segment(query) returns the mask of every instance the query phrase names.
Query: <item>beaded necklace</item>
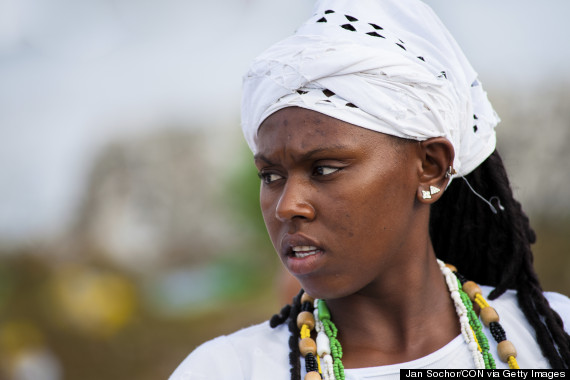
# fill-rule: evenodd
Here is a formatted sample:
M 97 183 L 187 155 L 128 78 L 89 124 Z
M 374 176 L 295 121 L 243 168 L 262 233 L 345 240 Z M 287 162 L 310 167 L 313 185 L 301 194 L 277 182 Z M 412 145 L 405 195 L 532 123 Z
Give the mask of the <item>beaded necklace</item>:
M 484 325 L 490 328 L 491 333 L 498 344 L 497 349 L 499 358 L 513 369 L 519 368 L 516 358 L 517 353 L 513 344 L 507 340 L 504 330 L 500 324 L 498 314 L 487 302 L 483 297 L 480 287 L 475 283 L 467 280 L 457 272 L 455 267 L 437 260 L 441 271 L 444 277 L 459 318 L 461 333 L 471 353 L 476 368 L 481 368 L 491 369 L 496 368 L 494 359 L 489 350 L 489 343 L 484 333 L 478 316 L 477 310 Z M 305 359 L 306 375 L 304 380 L 345 380 L 344 367 L 342 363 L 342 347 L 337 338 L 338 331 L 331 319 L 331 315 L 324 299 L 314 299 L 304 292 L 301 298 L 301 311 L 297 317 L 297 325 L 300 331 L 299 349 L 301 354 Z M 312 330 L 316 331 L 316 342 L 311 337 Z

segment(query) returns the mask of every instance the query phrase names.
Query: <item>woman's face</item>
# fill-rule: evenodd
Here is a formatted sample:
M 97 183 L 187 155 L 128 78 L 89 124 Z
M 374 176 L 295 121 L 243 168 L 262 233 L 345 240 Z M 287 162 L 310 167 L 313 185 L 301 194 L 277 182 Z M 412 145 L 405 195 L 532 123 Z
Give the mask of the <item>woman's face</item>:
M 418 244 L 415 234 L 418 228 L 427 230 L 427 217 L 417 217 L 422 206 L 415 200 L 418 189 L 418 172 L 421 167 L 418 151 L 418 144 L 358 127 L 310 110 L 292 107 L 279 110 L 264 121 L 258 132 L 259 152 L 254 159 L 262 180 L 260 195 L 262 213 L 273 244 L 286 268 L 297 278 L 308 293 L 319 298 L 338 298 L 382 284 L 389 277 L 393 278 L 402 265 L 408 265 Z

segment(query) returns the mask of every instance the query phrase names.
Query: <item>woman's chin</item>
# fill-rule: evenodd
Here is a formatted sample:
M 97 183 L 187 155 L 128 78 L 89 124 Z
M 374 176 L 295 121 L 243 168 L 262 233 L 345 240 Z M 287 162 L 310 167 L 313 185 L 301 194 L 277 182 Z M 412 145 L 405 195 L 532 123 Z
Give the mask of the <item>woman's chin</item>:
M 297 277 L 297 278 L 305 292 L 314 298 L 323 299 L 333 299 L 345 297 L 350 295 L 350 291 L 334 280 L 329 279 L 305 278 L 301 278 Z

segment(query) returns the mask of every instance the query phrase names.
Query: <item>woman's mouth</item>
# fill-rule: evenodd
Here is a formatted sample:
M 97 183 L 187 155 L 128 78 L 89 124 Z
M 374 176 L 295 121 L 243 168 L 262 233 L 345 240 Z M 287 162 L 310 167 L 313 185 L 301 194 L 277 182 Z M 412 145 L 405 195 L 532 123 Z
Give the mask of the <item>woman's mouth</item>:
M 315 271 L 323 264 L 322 260 L 324 256 L 324 249 L 311 245 L 293 245 L 290 249 L 284 262 L 291 273 L 295 275 L 306 275 Z
M 292 249 L 294 257 L 299 258 L 304 258 L 308 256 L 314 255 L 318 253 L 323 252 L 314 246 L 294 246 L 296 247 L 292 247 Z
M 321 245 L 318 241 L 299 233 L 295 234 L 288 234 L 284 236 L 281 242 L 281 250 L 280 254 L 283 262 L 289 271 L 295 275 L 306 275 L 319 269 L 324 263 L 323 259 L 325 256 L 326 248 Z

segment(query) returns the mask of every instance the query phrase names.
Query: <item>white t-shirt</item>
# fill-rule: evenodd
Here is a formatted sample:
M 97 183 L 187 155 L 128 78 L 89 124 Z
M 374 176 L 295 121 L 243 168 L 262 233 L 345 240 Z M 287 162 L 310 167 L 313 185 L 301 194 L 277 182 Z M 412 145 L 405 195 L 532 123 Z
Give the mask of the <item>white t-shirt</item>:
M 285 323 L 273 329 L 266 322 L 236 332 L 230 335 L 216 338 L 201 345 L 186 358 L 171 376 L 169 380 L 264 380 L 268 379 L 279 380 L 290 380 L 290 372 L 288 339 L 290 334 Z M 445 346 L 426 356 L 412 361 L 393 365 L 345 370 L 346 380 L 399 380 L 399 372 L 403 369 L 445 369 L 474 368 L 473 360 L 463 337 L 459 335 Z M 517 360 L 520 367 L 538 369 L 549 368 L 549 363 L 543 356 L 536 342 L 534 329 L 530 326 L 518 305 L 515 291 L 508 291 L 496 300 L 488 301 L 498 312 L 508 340 L 512 342 L 517 350 Z M 570 329 L 570 299 L 564 295 L 547 292 L 545 295 L 553 309 L 557 311 L 564 321 L 566 332 Z M 497 345 L 488 328 L 483 327 L 490 344 L 490 351 L 495 359 L 497 368 L 509 368 L 497 356 Z M 493 288 L 482 286 L 483 294 L 488 294 Z M 304 362 L 301 358 L 302 378 L 304 377 Z

